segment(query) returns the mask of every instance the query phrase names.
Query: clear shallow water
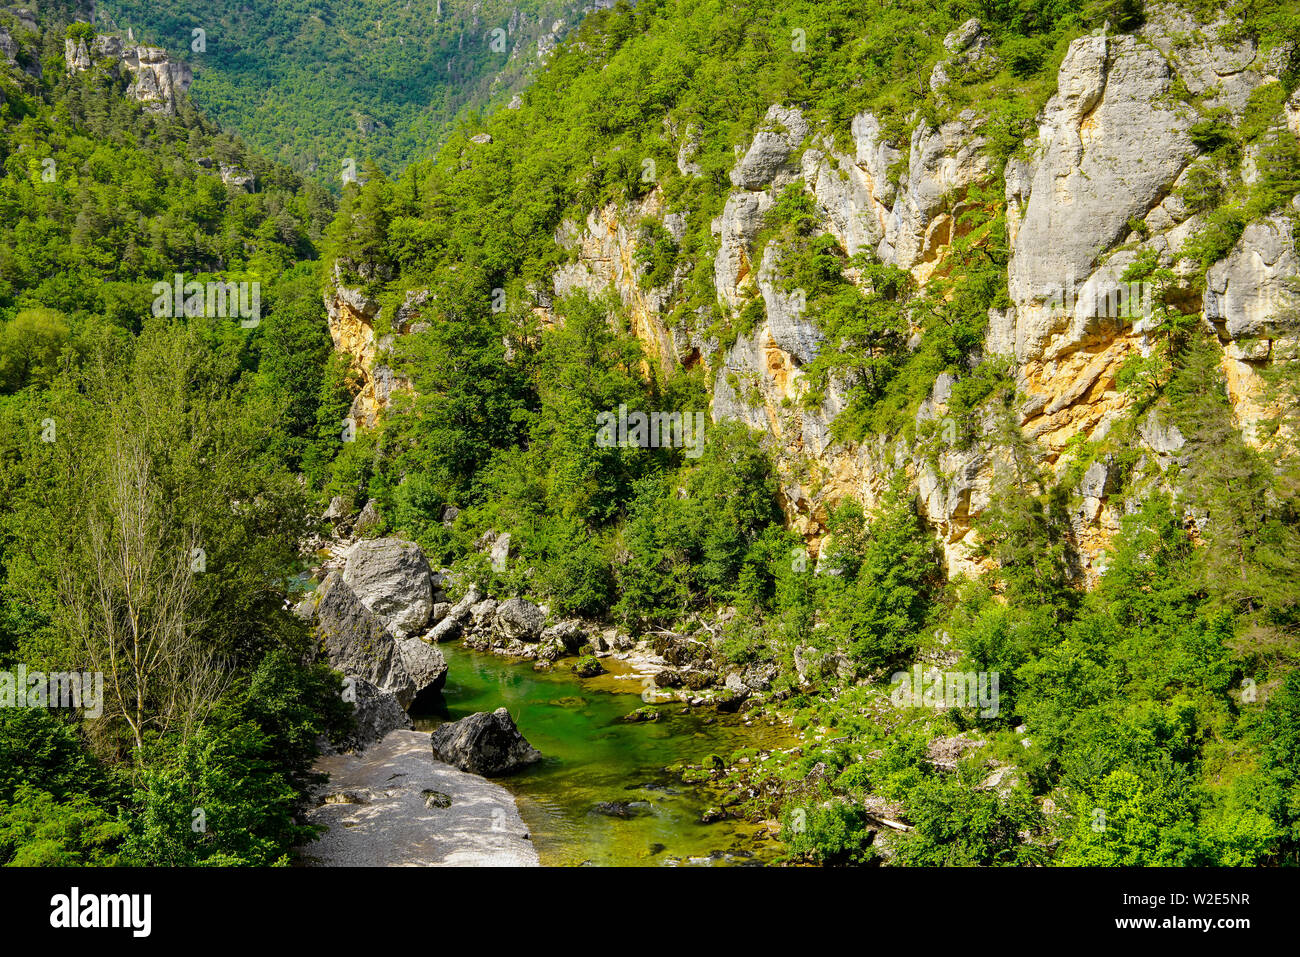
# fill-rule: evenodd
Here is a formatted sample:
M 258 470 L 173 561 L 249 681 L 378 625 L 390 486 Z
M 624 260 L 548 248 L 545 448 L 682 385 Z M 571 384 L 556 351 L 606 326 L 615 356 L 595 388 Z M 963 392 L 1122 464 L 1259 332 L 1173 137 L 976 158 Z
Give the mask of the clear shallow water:
M 551 673 L 532 671 L 532 662 L 520 662 L 447 644 L 440 646 L 450 665 L 446 685 L 433 713 L 416 717 L 416 727 L 424 731 L 479 711 L 506 707 L 527 739 L 544 755 L 543 761 L 518 774 L 497 780 L 513 792 L 544 865 L 641 865 L 763 862 L 781 852 L 776 841 L 753 839 L 757 826 L 734 821 L 700 824 L 700 813 L 718 802 L 720 793 L 707 787 L 687 785 L 663 769 L 673 764 L 697 764 L 712 753 L 728 760 L 737 749 L 782 746 L 792 742 L 788 732 L 761 719 L 747 728 L 737 716 L 715 715 L 705 709 L 681 716 L 681 703 L 658 705 L 663 715 L 654 723 L 628 723 L 619 719 L 643 705 L 639 692 L 638 683 L 609 676 L 584 681 L 574 676 L 563 662 Z M 614 817 L 592 810 L 603 801 L 624 804 L 626 817 Z

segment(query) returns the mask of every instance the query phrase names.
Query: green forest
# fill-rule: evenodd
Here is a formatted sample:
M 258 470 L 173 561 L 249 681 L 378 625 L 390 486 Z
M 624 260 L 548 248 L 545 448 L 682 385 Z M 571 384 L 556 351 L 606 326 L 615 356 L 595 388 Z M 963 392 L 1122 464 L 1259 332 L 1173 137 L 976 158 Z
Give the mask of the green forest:
M 195 80 L 191 92 L 195 103 L 220 126 L 238 131 L 261 154 L 336 190 L 342 182 L 343 162 L 372 160 L 392 172 L 426 152 L 428 143 L 441 139 L 461 112 L 500 107 L 522 90 L 540 59 L 538 41 L 551 44 L 582 17 L 582 5 L 568 0 L 477 0 L 435 0 L 416 4 L 384 0 L 344 3 L 295 2 L 280 0 L 235 3 L 202 1 L 161 4 L 142 0 L 116 0 L 98 7 L 99 17 L 123 31 L 130 27 L 138 41 L 158 45 L 194 65 Z
M 378 509 L 376 532 L 416 541 L 430 561 L 493 594 L 543 601 L 552 615 L 612 624 L 637 639 L 666 630 L 705 642 L 714 661 L 776 674 L 765 708 L 804 740 L 727 784 L 733 814 L 780 822 L 783 863 L 823 865 L 1248 866 L 1300 864 L 1300 461 L 1292 441 L 1300 404 L 1295 361 L 1268 364 L 1264 444 L 1243 437 L 1214 335 L 1179 305 L 1258 219 L 1300 220 L 1300 148 L 1285 127 L 1285 104 L 1300 84 L 1300 12 L 1282 0 L 1181 4 L 1203 23 L 1224 12 L 1281 66 L 1236 120 L 1180 89 L 1198 119 L 1190 134 L 1209 172 L 1178 187 L 1205 219 L 1182 252 L 1200 271 L 1182 277 L 1139 255 L 1124 276 L 1158 288 L 1151 352 L 1127 360 L 1117 381 L 1127 411 L 1105 437 L 1074 442 L 1063 473 L 1021 429 L 1014 362 L 983 356 L 990 312 L 1009 306 L 1010 237 L 1002 171 L 1026 158 L 1070 43 L 1101 29 L 1137 35 L 1146 19 L 1139 0 L 871 0 L 642 0 L 588 13 L 525 87 L 522 71 L 491 88 L 496 63 L 452 54 L 454 37 L 475 35 L 458 11 L 443 25 L 397 4 L 360 3 L 330 23 L 321 4 L 155 6 L 117 0 L 111 15 L 179 52 L 192 26 L 212 22 L 189 102 L 174 117 L 149 112 L 124 95 L 126 79 L 97 69 L 69 75 L 62 58 L 76 10 L 44 11 L 39 33 L 0 13 L 21 51 L 0 84 L 0 669 L 105 671 L 105 718 L 88 722 L 43 709 L 0 708 L 0 862 L 9 865 L 288 865 L 317 832 L 303 820 L 322 740 L 347 735 L 352 710 L 289 600 L 330 501 Z M 595 443 L 597 415 L 621 407 L 707 414 L 723 355 L 768 318 L 762 297 L 732 310 L 715 290 L 716 233 L 737 164 L 773 104 L 793 104 L 843 147 L 855 114 L 872 110 L 894 143 L 978 109 L 990 179 L 966 193 L 963 229 L 926 282 L 866 250 L 849 257 L 798 184 L 784 188 L 763 216 L 750 257 L 775 244 L 789 290 L 801 289 L 824 346 L 803 371 L 809 409 L 848 381 L 833 438 L 865 447 L 935 443 L 916 413 L 944 376 L 961 449 L 989 439 L 1009 464 L 975 523 L 982 574 L 952 574 L 904 469 L 891 469 L 878 502 L 837 501 L 816 561 L 781 508 L 791 481 L 769 436 L 736 420 L 709 421 L 702 453 Z M 556 232 L 602 208 L 640 203 L 653 193 L 687 224 L 676 238 L 659 221 L 635 223 L 641 289 L 675 283 L 665 323 L 714 347 L 687 366 L 648 351 L 631 308 L 615 293 L 538 295 L 575 256 Z M 1168 490 L 1119 485 L 1123 516 L 1092 587 L 1081 577 L 1075 489 L 1094 461 L 1136 475 L 1138 429 L 1155 413 L 1187 439 Z M 407 380 L 373 428 L 342 429 L 362 380 L 331 338 L 324 302 L 341 285 L 379 303 L 375 336 L 398 332 L 393 315 L 413 292 L 427 292 L 419 328 L 395 336 L 383 358 Z M 959 671 L 1000 675 L 997 713 L 891 705 L 891 675 L 940 658 Z M 151 315 L 154 283 L 186 279 L 261 282 L 261 322 Z M 928 82 L 947 34 L 974 16 L 989 34 L 994 66 L 964 74 L 937 96 Z M 321 184 L 331 165 L 352 154 L 370 159 L 337 197 Z M 510 532 L 518 552 L 494 565 L 480 546 L 486 531 Z M 957 736 L 981 742 L 940 768 L 932 745 Z M 224 185 L 213 164 L 254 172 L 254 191 Z M 880 854 L 880 807 L 907 822 Z M 680 130 L 694 130 L 694 174 L 679 168 Z M 989 761 L 1011 769 L 1000 787 L 987 785 Z M 1261 158 L 1252 182 L 1237 173 L 1246 154 Z M 485 4 L 480 34 L 509 6 Z M 361 135 L 362 114 L 386 132 Z

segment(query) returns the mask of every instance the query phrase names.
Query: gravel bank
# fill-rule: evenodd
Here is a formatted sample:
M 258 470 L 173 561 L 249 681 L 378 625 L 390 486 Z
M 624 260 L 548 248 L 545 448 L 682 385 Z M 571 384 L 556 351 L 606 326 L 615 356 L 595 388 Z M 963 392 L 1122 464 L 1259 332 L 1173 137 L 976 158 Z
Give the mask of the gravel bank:
M 329 830 L 318 840 L 300 850 L 310 866 L 538 866 L 539 860 L 511 794 L 501 785 L 434 760 L 428 733 L 398 729 L 361 753 L 322 757 L 314 767 L 330 775 L 330 782 L 320 790 L 320 805 L 308 814 L 312 823 L 328 825 Z

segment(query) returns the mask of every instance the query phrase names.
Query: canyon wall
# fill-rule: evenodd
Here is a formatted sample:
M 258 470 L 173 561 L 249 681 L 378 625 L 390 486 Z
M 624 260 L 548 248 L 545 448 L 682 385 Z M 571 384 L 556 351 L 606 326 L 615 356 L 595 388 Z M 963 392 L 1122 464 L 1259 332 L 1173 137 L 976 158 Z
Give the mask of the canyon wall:
M 911 274 L 922 288 L 944 265 L 952 243 L 967 230 L 962 215 L 992 189 L 1005 199 L 1010 306 L 990 311 L 981 362 L 1005 361 L 1014 370 L 1018 423 L 1049 474 L 1066 475 L 1070 443 L 1101 442 L 1116 424 L 1134 416 L 1133 397 L 1115 381 L 1127 358 L 1152 354 L 1159 317 L 1114 309 L 1130 286 L 1121 277 L 1134 262 L 1151 260 L 1169 275 L 1163 301 L 1216 336 L 1237 425 L 1251 442 L 1267 409 L 1259 371 L 1295 341 L 1293 278 L 1300 269 L 1290 215 L 1275 214 L 1249 223 L 1229 253 L 1204 273 L 1181 252 L 1207 215 L 1189 209 L 1180 189 L 1208 162 L 1192 130 L 1209 108 L 1237 124 L 1255 90 L 1278 81 L 1279 57 L 1261 55 L 1252 40 L 1220 41 L 1216 27 L 1194 25 L 1171 8 L 1158 8 L 1136 35 L 1099 33 L 1074 40 L 1060 66 L 1057 90 L 1039 114 L 1037 136 L 999 172 L 988 157 L 984 117 L 969 109 L 934 127 L 918 119 L 906 143 L 890 141 L 879 118 L 868 112 L 853 117 L 847 149 L 793 106 L 773 106 L 731 172 L 731 188 L 720 215 L 712 221 L 714 286 L 719 307 L 734 316 L 761 296 L 763 319 L 723 350 L 705 329 L 706 317 L 681 313 L 684 265 L 660 288 L 646 288 L 637 254 L 643 222 L 656 222 L 680 242 L 695 213 L 668 210 L 657 187 L 638 203 L 593 209 L 583 222 L 563 222 L 554 239 L 570 255 L 538 302 L 540 312 L 574 290 L 618 294 L 649 360 L 665 366 L 708 364 L 713 421 L 738 420 L 767 434 L 780 465 L 782 508 L 816 554 L 831 507 L 849 494 L 871 507 L 899 467 L 907 471 L 922 513 L 944 546 L 950 572 L 978 571 L 972 522 L 989 503 L 1010 466 L 991 411 L 975 422 L 976 441 L 959 443 L 945 417 L 954 377 L 941 374 L 915 413 L 917 424 L 936 422 L 938 445 L 886 435 L 861 443 L 836 440 L 830 426 L 846 404 L 845 390 L 833 377 L 818 406 L 808 407 L 805 368 L 825 345 L 825 336 L 789 292 L 775 244 L 754 249 L 765 215 L 782 191 L 795 184 L 813 200 L 822 227 L 849 257 L 864 251 Z M 1094 578 L 1122 513 L 1142 496 L 1118 496 L 1116 471 L 1104 457 L 1090 463 L 1070 492 L 1083 575 Z M 373 420 L 393 385 L 392 371 L 374 361 L 373 310 L 353 292 L 337 286 L 327 298 L 336 344 L 356 357 L 365 384 L 356 411 Z M 1154 409 L 1135 428 L 1141 455 L 1126 481 L 1130 489 L 1161 489 L 1187 440 Z M 979 22 L 972 20 L 945 40 L 952 59 L 936 66 L 930 87 L 941 91 L 956 63 L 967 69 L 989 53 Z M 679 172 L 696 176 L 690 129 L 680 132 Z M 1284 114 L 1292 135 L 1300 135 L 1300 99 L 1293 97 Z M 1239 173 L 1244 184 L 1259 174 L 1248 154 Z

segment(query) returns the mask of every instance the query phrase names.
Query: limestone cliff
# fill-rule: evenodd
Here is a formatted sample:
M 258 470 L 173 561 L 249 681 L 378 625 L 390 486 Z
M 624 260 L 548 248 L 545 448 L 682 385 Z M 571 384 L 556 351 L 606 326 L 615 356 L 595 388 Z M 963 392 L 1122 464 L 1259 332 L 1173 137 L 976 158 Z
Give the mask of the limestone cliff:
M 172 60 L 163 49 L 123 41 L 120 36 L 103 34 L 95 37 L 89 47 L 84 39 L 66 39 L 64 53 L 66 67 L 69 73 L 88 71 L 96 64 L 101 64 L 116 76 L 124 71 L 131 77 L 126 95 L 145 105 L 146 109 L 166 115 L 175 115 L 178 103 L 191 86 L 192 74 L 189 64 Z
M 888 435 L 860 443 L 837 441 L 830 428 L 847 399 L 833 378 L 816 408 L 802 401 L 809 387 L 803 371 L 825 345 L 823 333 L 787 291 L 778 250 L 754 248 L 765 214 L 793 184 L 812 198 L 822 225 L 849 257 L 861 252 L 908 271 L 922 287 L 943 267 L 975 190 L 1000 192 L 1006 203 L 1009 308 L 991 310 L 981 361 L 1006 361 L 1014 371 L 1020 427 L 1038 448 L 1042 466 L 1064 478 L 1072 461 L 1066 444 L 1102 440 L 1117 423 L 1132 417 L 1132 397 L 1116 383 L 1121 365 L 1130 357 L 1151 355 L 1158 317 L 1115 307 L 1134 291 L 1123 278 L 1131 264 L 1150 261 L 1171 276 L 1163 301 L 1217 335 L 1237 425 L 1251 442 L 1264 408 L 1259 371 L 1295 338 L 1292 280 L 1300 269 L 1290 214 L 1249 222 L 1229 253 L 1205 272 L 1180 252 L 1207 216 L 1188 207 L 1183 189 L 1207 164 L 1192 132 L 1209 110 L 1238 123 L 1254 91 L 1277 80 L 1280 65 L 1248 39 L 1222 40 L 1217 27 L 1194 24 L 1172 8 L 1149 8 L 1146 27 L 1129 36 L 1100 31 L 1072 42 L 1059 68 L 1057 89 L 1038 116 L 1037 135 L 999 171 L 988 157 L 984 116 L 968 109 L 933 127 L 918 116 L 905 142 L 891 140 L 879 118 L 868 112 L 852 118 L 847 150 L 794 106 L 774 105 L 734 166 L 723 211 L 712 223 L 714 289 L 720 309 L 734 317 L 760 297 L 763 319 L 724 349 L 689 313 L 683 321 L 683 267 L 657 288 L 649 288 L 637 252 L 649 220 L 680 240 L 696 212 L 667 209 L 658 188 L 636 204 L 593 209 L 583 223 L 565 222 L 554 239 L 570 255 L 536 305 L 546 315 L 553 299 L 581 289 L 594 296 L 616 292 L 651 360 L 668 366 L 706 363 L 712 382 L 711 418 L 739 420 L 768 434 L 781 467 L 783 508 L 816 553 L 831 506 L 849 494 L 871 507 L 896 469 L 905 469 L 954 572 L 975 570 L 973 520 L 987 506 L 1008 466 L 991 413 L 976 423 L 977 441 L 959 446 L 945 420 L 953 377 L 941 375 L 915 416 L 939 424 L 937 446 Z M 1114 471 L 1104 458 L 1091 462 L 1071 489 L 1083 573 L 1092 578 L 1122 512 Z M 1154 411 L 1134 430 L 1142 449 L 1134 485 L 1158 488 L 1186 439 Z M 364 312 L 339 290 L 330 309 L 335 341 L 371 369 L 374 349 Z M 942 89 L 954 71 L 977 69 L 986 53 L 978 21 L 970 21 L 945 41 L 952 58 L 935 69 L 930 88 Z M 369 372 L 362 411 L 377 412 L 386 393 L 378 372 Z M 694 130 L 677 130 L 682 175 L 699 175 L 692 161 Z M 1300 137 L 1300 99 L 1292 97 L 1279 121 Z M 1248 184 L 1253 174 L 1248 156 L 1239 175 Z
M 419 328 L 418 319 L 419 309 L 425 300 L 425 294 L 418 292 L 409 293 L 392 322 L 393 333 L 377 337 L 375 326 L 380 306 L 360 290 L 346 285 L 336 263 L 333 282 L 324 299 L 330 333 L 336 350 L 349 357 L 351 367 L 358 378 L 360 386 L 347 416 L 355 428 L 374 427 L 395 390 L 409 390 L 410 384 L 406 378 L 397 374 L 387 362 L 387 354 L 393 344 L 395 335 L 404 334 Z

